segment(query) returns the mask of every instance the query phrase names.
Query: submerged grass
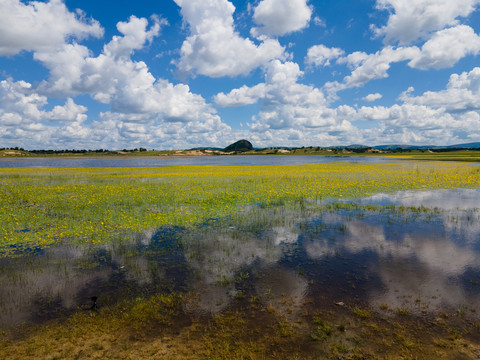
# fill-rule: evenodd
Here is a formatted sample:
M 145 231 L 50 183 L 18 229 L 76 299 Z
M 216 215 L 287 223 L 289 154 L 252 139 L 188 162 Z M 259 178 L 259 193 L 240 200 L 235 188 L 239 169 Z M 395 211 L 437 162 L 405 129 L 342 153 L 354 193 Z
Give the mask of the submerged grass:
M 480 347 L 476 325 L 458 318 L 451 324 L 433 322 L 424 324 L 407 317 L 399 319 L 385 317 L 359 318 L 355 316 L 346 317 L 345 311 L 304 312 L 297 321 L 289 321 L 270 312 L 262 305 L 224 312 L 208 318 L 196 317 L 186 313 L 182 305 L 188 295 L 157 295 L 149 299 L 126 301 L 96 312 L 85 311 L 77 313 L 62 323 L 54 322 L 30 330 L 19 338 L 0 333 L 0 357 L 7 359 L 200 359 L 305 359 L 469 359 L 478 358 Z
M 110 240 L 119 234 L 130 233 L 159 227 L 166 224 L 188 226 L 204 222 L 209 219 L 240 214 L 251 206 L 266 207 L 283 205 L 291 208 L 302 209 L 322 199 L 335 198 L 353 198 L 380 192 L 390 192 L 409 189 L 476 188 L 480 186 L 480 168 L 460 163 L 420 163 L 411 162 L 398 164 L 366 164 L 338 163 L 292 166 L 224 167 L 119 168 L 89 169 L 0 169 L 0 252 L 4 257 L 30 249 L 46 247 L 56 243 L 69 242 L 81 242 L 100 243 Z

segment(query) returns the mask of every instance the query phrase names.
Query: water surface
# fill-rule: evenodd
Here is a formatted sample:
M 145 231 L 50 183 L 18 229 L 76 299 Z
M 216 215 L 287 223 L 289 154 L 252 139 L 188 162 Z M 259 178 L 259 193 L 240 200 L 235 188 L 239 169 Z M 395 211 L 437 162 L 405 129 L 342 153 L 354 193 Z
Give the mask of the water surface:
M 421 317 L 435 317 L 441 312 L 463 311 L 468 317 L 477 318 L 480 310 L 480 190 L 459 189 L 374 195 L 354 203 L 345 202 L 315 210 L 293 211 L 282 208 L 270 209 L 253 209 L 242 219 L 214 219 L 193 229 L 166 227 L 139 234 L 120 237 L 113 245 L 59 245 L 24 257 L 0 259 L 0 326 L 7 327 L 65 316 L 75 311 L 89 311 L 95 295 L 99 309 L 123 299 L 130 299 L 174 291 L 196 294 L 184 307 L 187 312 L 201 314 L 216 314 L 237 305 L 243 299 L 255 298 L 293 321 L 306 305 L 323 310 L 341 301 L 351 307 L 358 306 L 389 314 L 399 309 Z
M 393 160 L 376 157 L 365 157 L 357 156 L 353 157 L 339 156 L 286 156 L 276 155 L 272 156 L 256 155 L 250 156 L 208 156 L 186 157 L 181 156 L 135 157 L 72 157 L 64 158 L 60 157 L 0 158 L 0 168 L 100 168 L 123 167 L 154 167 L 177 166 L 250 166 L 273 165 L 297 165 L 326 163 L 342 161 L 366 163 L 380 163 Z

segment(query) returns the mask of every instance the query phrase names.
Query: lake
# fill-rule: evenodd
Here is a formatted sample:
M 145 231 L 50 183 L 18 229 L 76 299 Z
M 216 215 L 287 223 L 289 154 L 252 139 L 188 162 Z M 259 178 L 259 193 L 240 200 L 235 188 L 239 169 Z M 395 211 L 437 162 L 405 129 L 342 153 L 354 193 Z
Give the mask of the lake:
M 394 160 L 377 157 L 365 157 L 357 156 L 353 157 L 341 156 L 280 156 L 282 155 L 268 156 L 259 155 L 257 156 L 209 156 L 187 157 L 176 156 L 162 157 L 92 157 L 72 157 L 64 158 L 60 157 L 0 158 L 0 168 L 103 168 L 126 167 L 154 167 L 177 166 L 249 166 L 274 165 L 295 165 L 327 163 L 340 161 L 347 162 L 376 163 L 392 162 Z

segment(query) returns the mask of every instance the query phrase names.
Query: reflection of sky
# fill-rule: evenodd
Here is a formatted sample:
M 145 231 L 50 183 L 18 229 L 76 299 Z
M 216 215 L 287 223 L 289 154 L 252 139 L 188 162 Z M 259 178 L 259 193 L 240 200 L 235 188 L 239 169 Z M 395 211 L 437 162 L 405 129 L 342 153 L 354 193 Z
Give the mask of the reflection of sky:
M 468 296 L 461 284 L 450 279 L 443 273 L 436 273 L 435 270 L 422 263 L 414 264 L 407 262 L 402 262 L 400 259 L 395 258 L 388 260 L 382 260 L 379 265 L 378 270 L 381 278 L 385 287 L 382 289 L 371 289 L 369 301 L 377 309 L 383 304 L 387 304 L 391 309 L 404 308 L 408 309 L 413 313 L 434 313 L 443 309 L 456 310 L 463 306 L 468 306 L 469 309 L 480 305 L 480 301 L 478 294 Z
M 186 232 L 171 228 L 143 234 L 132 240 L 132 244 L 86 248 L 75 246 L 47 249 L 44 254 L 32 258 L 0 259 L 0 305 L 3 311 L 0 315 L 0 325 L 14 324 L 31 319 L 32 315 L 46 310 L 50 299 L 61 309 L 74 309 L 80 305 L 88 305 L 89 297 L 101 295 L 98 290 L 104 287 L 116 290 L 115 286 L 129 288 L 134 284 L 140 289 L 154 287 L 159 281 L 169 287 L 179 280 L 181 272 L 189 272 L 183 276 L 187 290 L 192 290 L 198 295 L 186 307 L 187 311 L 217 313 L 228 308 L 246 283 L 250 284 L 248 291 L 266 306 L 271 304 L 277 313 L 293 320 L 299 313 L 307 294 L 329 293 L 337 299 L 347 291 L 354 292 L 359 290 L 338 288 L 336 281 L 345 277 L 343 270 L 329 280 L 322 271 L 312 270 L 321 265 L 345 269 L 355 276 L 355 270 L 379 281 L 365 284 L 365 300 L 378 309 L 381 304 L 387 304 L 392 308 L 405 307 L 416 313 L 420 311 L 433 312 L 446 307 L 457 308 L 463 305 L 480 308 L 480 286 L 476 287 L 469 281 L 480 281 L 480 190 L 443 190 L 417 193 L 405 192 L 392 195 L 378 195 L 362 199 L 362 203 L 438 208 L 430 212 L 394 212 L 390 210 L 371 212 L 340 210 L 335 213 L 319 212 L 302 218 L 298 212 L 254 209 L 254 216 L 247 215 L 240 226 L 214 226 Z M 307 274 L 300 276 L 298 269 L 308 269 Z M 172 239 L 181 240 L 181 246 L 176 245 Z M 321 286 L 329 287 L 322 292 Z
M 273 306 L 276 312 L 289 319 L 293 320 L 297 318 L 303 304 L 308 288 L 307 280 L 296 272 L 275 266 L 264 269 L 256 282 L 255 289 L 257 294 L 263 303 Z
M 379 257 L 379 262 L 376 270 L 386 287 L 380 291 L 373 291 L 370 295 L 370 301 L 378 306 L 384 303 L 393 308 L 404 307 L 409 308 L 413 312 L 421 310 L 421 305 L 427 304 L 429 311 L 437 311 L 445 305 L 455 308 L 467 303 L 476 306 L 480 305 L 480 298 L 476 295 L 467 299 L 463 289 L 461 278 L 468 269 L 479 270 L 478 253 L 471 248 L 456 245 L 453 238 L 441 235 L 432 229 L 431 234 L 425 233 L 420 236 L 415 233 L 415 223 L 406 225 L 408 229 L 399 241 L 392 241 L 388 239 L 391 234 L 387 231 L 383 232 L 380 228 L 358 222 L 347 223 L 347 234 L 344 244 L 345 248 L 355 253 L 367 250 L 376 252 Z M 368 243 L 368 233 L 372 234 L 372 242 Z
M 188 260 L 201 274 L 201 284 L 211 286 L 221 278 L 233 278 L 240 270 L 251 267 L 269 268 L 268 272 L 283 276 L 283 280 L 277 281 L 272 278 L 260 278 L 256 280 L 256 291 L 262 301 L 281 307 L 282 301 L 268 300 L 261 294 L 265 292 L 266 283 L 280 284 L 276 292 L 276 300 L 281 299 L 279 287 L 284 286 L 284 293 L 294 298 L 303 299 L 307 292 L 300 278 L 291 287 L 291 275 L 280 264 L 287 255 L 286 251 L 297 244 L 304 250 L 307 258 L 296 258 L 298 267 L 302 267 L 302 261 L 334 258 L 338 253 L 361 262 L 365 253 L 376 254 L 376 263 L 367 263 L 368 270 L 378 277 L 383 285 L 380 289 L 372 287 L 369 291 L 368 300 L 374 305 L 386 303 L 393 307 L 407 307 L 410 300 L 412 312 L 418 310 L 422 304 L 429 304 L 429 311 L 435 311 L 444 306 L 458 307 L 467 302 L 473 304 L 478 302 L 478 295 L 467 295 L 463 289 L 464 275 L 466 271 L 480 272 L 477 247 L 480 239 L 479 214 L 476 202 L 469 197 L 480 196 L 480 192 L 475 190 L 456 190 L 452 191 L 422 192 L 417 199 L 412 191 L 391 195 L 382 195 L 367 201 L 398 205 L 437 208 L 434 212 L 408 212 L 398 213 L 387 211 L 360 214 L 356 211 L 325 212 L 306 219 L 297 218 L 295 223 L 285 221 L 285 226 L 279 226 L 275 220 L 270 221 L 276 225 L 266 225 L 263 238 L 251 235 L 240 238 L 223 232 L 221 240 L 216 240 L 217 247 L 207 244 L 205 236 L 199 242 L 209 256 L 205 259 Z M 211 298 L 212 293 L 207 291 L 204 296 Z M 219 311 L 217 304 L 210 312 Z M 228 251 L 232 256 L 225 256 Z M 302 227 L 299 223 L 308 224 Z M 222 291 L 221 297 L 226 298 Z
M 87 284 L 96 281 L 104 281 L 111 275 L 111 269 L 103 267 L 92 272 L 81 272 L 76 270 L 76 261 L 82 256 L 82 252 L 77 248 L 65 248 L 59 249 L 49 249 L 45 255 L 40 258 L 33 259 L 13 259 L 7 263 L 7 259 L 1 259 L 2 271 L 0 275 L 0 301 L 2 310 L 0 314 L 0 326 L 13 325 L 29 320 L 31 316 L 46 311 L 46 304 L 54 302 L 57 309 L 49 309 L 53 312 L 62 309 L 74 309 L 78 304 L 77 298 L 80 291 L 86 288 Z M 96 294 L 85 294 L 87 298 Z
M 295 229 L 275 224 L 275 226 L 265 229 L 260 237 L 247 232 L 241 232 L 234 230 L 227 232 L 219 228 L 217 232 L 210 229 L 206 233 L 195 234 L 194 238 L 184 242 L 185 257 L 189 266 L 197 275 L 191 285 L 200 297 L 195 299 L 196 311 L 211 313 L 218 313 L 226 308 L 237 291 L 235 283 L 236 279 L 253 268 L 277 268 L 276 264 L 283 256 L 283 246 L 297 242 L 298 235 Z M 277 282 L 278 276 L 287 279 L 280 284 L 292 284 L 292 280 L 288 273 L 279 270 L 275 279 Z M 276 302 L 283 292 L 269 294 L 272 302 Z M 290 289 L 288 295 L 293 295 L 294 290 Z M 218 285 L 223 283 L 227 284 L 222 287 Z M 189 309 L 193 308 L 190 304 Z
M 0 259 L 0 306 L 2 310 L 0 314 L 0 327 L 6 327 L 33 320 L 43 318 L 47 319 L 58 314 L 65 313 L 81 307 L 88 309 L 92 305 L 91 296 L 97 296 L 99 305 L 109 303 L 111 294 L 118 290 L 117 284 L 133 282 L 140 287 L 150 284 L 163 276 L 163 269 L 155 269 L 155 277 L 151 267 L 151 262 L 144 255 L 132 256 L 131 254 L 137 243 L 145 245 L 150 242 L 152 234 L 144 234 L 127 247 L 107 245 L 92 247 L 78 245 L 58 246 L 47 249 L 36 256 L 10 259 Z
M 415 207 L 436 208 L 435 212 L 393 212 L 365 213 L 355 217 L 355 212 L 344 211 L 333 216 L 325 216 L 311 222 L 321 222 L 328 229 L 337 227 L 335 234 L 336 241 L 332 242 L 327 229 L 314 236 L 305 237 L 304 245 L 307 255 L 314 259 L 320 259 L 337 251 L 360 257 L 367 252 L 376 254 L 378 262 L 369 264 L 369 270 L 379 276 L 383 285 L 382 289 L 370 289 L 369 301 L 378 308 L 382 304 L 388 304 L 391 308 L 404 307 L 409 308 L 411 312 L 426 311 L 436 311 L 446 306 L 456 309 L 462 306 L 480 307 L 479 291 L 471 288 L 466 291 L 465 287 L 471 280 L 480 281 L 480 262 L 478 261 L 480 249 L 480 224 L 479 220 L 480 190 L 442 190 L 423 192 L 403 192 L 392 195 L 382 194 L 363 199 L 361 203 Z M 467 272 L 476 278 L 470 279 L 465 278 Z
M 417 191 L 404 191 L 393 194 L 377 194 L 360 200 L 361 203 L 370 203 L 384 205 L 390 205 L 412 207 L 418 207 L 437 208 L 445 210 L 449 210 L 458 209 L 463 210 L 480 209 L 480 189 L 449 189 L 447 190 Z
M 458 243 L 464 240 L 480 251 L 480 245 L 478 242 L 480 231 L 480 189 L 444 189 L 446 190 L 426 191 L 417 192 L 413 191 L 400 192 L 393 194 L 379 194 L 360 200 L 361 203 L 367 203 L 411 207 L 424 207 L 439 210 L 444 229 L 448 233 L 448 237 L 452 238 Z

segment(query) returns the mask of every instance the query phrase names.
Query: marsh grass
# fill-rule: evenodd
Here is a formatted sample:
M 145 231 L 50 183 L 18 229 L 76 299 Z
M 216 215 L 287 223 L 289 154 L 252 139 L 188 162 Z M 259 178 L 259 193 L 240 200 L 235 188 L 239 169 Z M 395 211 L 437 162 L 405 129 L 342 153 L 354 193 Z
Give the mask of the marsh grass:
M 282 206 L 303 211 L 325 199 L 349 199 L 376 193 L 412 189 L 475 188 L 480 186 L 480 169 L 468 164 L 437 163 L 367 164 L 331 163 L 327 164 L 292 166 L 225 167 L 195 167 L 84 169 L 0 169 L 0 207 L 0 252 L 4 257 L 23 253 L 58 243 L 73 242 L 98 244 L 110 241 L 119 234 L 138 232 L 166 225 L 191 226 L 211 219 L 240 216 L 252 207 L 267 208 Z
M 337 358 L 354 359 L 394 359 L 473 358 L 479 347 L 477 330 L 472 324 L 457 317 L 442 324 L 425 326 L 416 319 L 407 316 L 400 319 L 376 317 L 367 318 L 346 317 L 342 310 L 310 313 L 306 310 L 302 316 L 303 321 L 289 321 L 270 312 L 259 302 L 254 309 L 250 306 L 208 317 L 197 317 L 187 313 L 183 305 L 188 300 L 189 294 L 178 295 L 174 293 L 168 295 L 159 295 L 148 298 L 126 301 L 95 311 L 80 311 L 64 321 L 57 321 L 35 328 L 31 328 L 18 337 L 4 333 L 0 333 L 0 355 L 6 359 L 85 359 L 90 358 L 123 359 L 129 358 L 156 359 L 321 359 Z
M 417 216 L 430 216 L 425 208 L 383 207 L 335 201 L 324 204 L 325 199 L 352 199 L 374 193 L 413 189 L 476 188 L 480 187 L 480 173 L 478 168 L 462 164 L 431 163 L 391 165 L 356 165 L 343 163 L 299 166 L 237 167 L 200 167 L 137 169 L 1 170 L 0 202 L 4 210 L 0 215 L 3 256 L 21 255 L 23 250 L 46 247 L 59 243 L 86 243 L 95 249 L 116 242 L 120 236 L 163 227 L 174 229 L 197 227 L 196 243 L 207 242 L 216 252 L 201 254 L 194 241 L 179 243 L 188 258 L 211 266 L 202 271 L 216 275 L 221 285 L 246 284 L 255 274 L 242 269 L 229 268 L 228 255 L 246 261 L 256 255 L 245 246 L 254 235 L 271 241 L 278 235 L 263 229 L 296 224 L 295 212 L 306 216 L 320 207 L 332 213 L 347 210 L 361 214 L 366 211 L 393 213 L 407 222 Z M 13 332 L 0 334 L 0 359 L 81 359 L 85 358 L 202 359 L 315 359 L 330 358 L 363 359 L 473 358 L 480 350 L 480 326 L 468 319 L 464 308 L 426 326 L 415 316 L 394 316 L 378 314 L 372 309 L 356 305 L 341 307 L 333 305 L 326 311 L 308 308 L 306 299 L 300 318 L 293 320 L 283 315 L 284 303 L 272 301 L 276 292 L 265 288 L 265 294 L 251 295 L 247 290 L 235 293 L 235 307 L 215 315 L 198 315 L 189 311 L 188 303 L 196 294 L 164 294 L 127 300 L 105 306 L 97 311 L 80 310 L 66 320 L 57 320 L 38 327 L 20 328 Z M 224 243 L 221 231 L 230 233 L 233 242 Z M 322 232 L 324 227 L 312 223 L 312 234 Z M 271 256 L 272 248 L 267 240 L 262 248 Z M 334 232 L 340 235 L 346 230 L 340 225 Z M 307 270 L 296 269 L 304 278 Z M 390 309 L 382 304 L 381 311 Z
M 366 309 L 363 309 L 356 306 L 353 310 L 353 313 L 357 316 L 362 319 L 368 319 L 372 317 L 373 316 L 373 312 Z

